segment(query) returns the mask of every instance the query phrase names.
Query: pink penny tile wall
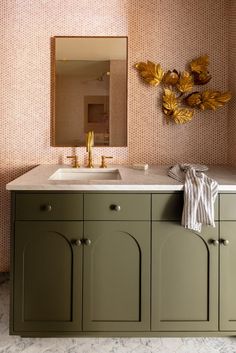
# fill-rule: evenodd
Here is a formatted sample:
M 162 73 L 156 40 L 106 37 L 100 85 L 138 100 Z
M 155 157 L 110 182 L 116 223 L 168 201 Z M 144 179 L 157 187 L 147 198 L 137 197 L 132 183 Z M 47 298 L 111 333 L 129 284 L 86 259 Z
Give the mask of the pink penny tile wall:
M 211 164 L 227 163 L 227 106 L 216 112 L 208 112 L 204 114 L 197 114 L 191 123 L 183 126 L 167 125 L 163 118 L 160 107 L 160 88 L 154 88 L 144 85 L 133 68 L 135 62 L 148 59 L 162 64 L 165 69 L 172 68 L 183 70 L 186 62 L 199 55 L 208 53 L 211 61 L 210 70 L 213 76 L 210 86 L 223 90 L 228 88 L 228 63 L 234 60 L 228 54 L 228 37 L 229 0 L 164 0 L 53 0 L 2 0 L 0 4 L 0 24 L 1 28 L 0 47 L 1 72 L 0 85 L 0 120 L 1 124 L 0 145 L 0 191 L 1 195 L 0 228 L 0 271 L 7 271 L 9 267 L 9 243 L 10 195 L 5 190 L 5 184 L 38 164 L 66 162 L 65 156 L 72 153 L 70 148 L 50 148 L 50 37 L 57 35 L 106 36 L 125 35 L 129 36 L 128 131 L 128 148 L 95 148 L 95 153 L 98 163 L 98 157 L 105 152 L 114 156 L 114 163 L 124 163 L 141 162 L 167 164 L 183 161 Z M 83 147 L 75 149 L 83 162 L 85 154 Z M 236 150 L 236 127 L 233 123 L 235 134 L 230 134 Z M 232 120 L 235 107 L 231 105 L 231 116 Z

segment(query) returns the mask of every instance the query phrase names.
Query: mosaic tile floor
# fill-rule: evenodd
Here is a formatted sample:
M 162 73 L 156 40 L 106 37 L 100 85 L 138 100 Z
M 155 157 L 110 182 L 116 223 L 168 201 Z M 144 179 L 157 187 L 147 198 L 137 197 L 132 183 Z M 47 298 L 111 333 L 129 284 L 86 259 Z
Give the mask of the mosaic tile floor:
M 236 353 L 236 338 L 148 338 L 131 338 L 127 339 L 119 338 L 33 338 L 23 338 L 16 336 L 9 336 L 8 331 L 9 303 L 9 281 L 7 276 L 0 275 L 0 353 Z

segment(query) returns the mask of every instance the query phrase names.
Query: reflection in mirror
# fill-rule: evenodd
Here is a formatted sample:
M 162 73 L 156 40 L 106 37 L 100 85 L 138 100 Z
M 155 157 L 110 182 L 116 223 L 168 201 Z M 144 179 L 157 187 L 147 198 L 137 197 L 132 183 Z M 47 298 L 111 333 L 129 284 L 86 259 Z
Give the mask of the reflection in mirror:
M 93 130 L 95 135 L 95 146 L 127 146 L 127 37 L 54 37 L 54 59 L 52 71 L 53 79 L 52 84 L 53 96 L 54 100 L 52 109 L 53 115 L 53 146 L 85 146 L 85 134 L 89 131 Z

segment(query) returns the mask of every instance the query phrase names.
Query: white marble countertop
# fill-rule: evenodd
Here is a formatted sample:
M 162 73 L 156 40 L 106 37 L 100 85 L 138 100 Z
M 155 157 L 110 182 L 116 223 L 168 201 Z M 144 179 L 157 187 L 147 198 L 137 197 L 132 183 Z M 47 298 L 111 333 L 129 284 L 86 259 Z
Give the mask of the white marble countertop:
M 148 171 L 138 170 L 134 170 L 132 167 L 120 165 L 113 166 L 109 165 L 109 168 L 118 168 L 122 179 L 118 180 L 82 181 L 49 180 L 49 177 L 60 168 L 70 168 L 70 165 L 39 165 L 33 169 L 6 185 L 7 190 L 24 190 L 35 191 L 39 190 L 44 191 L 50 190 L 81 191 L 120 191 L 124 190 L 129 191 L 174 191 L 183 190 L 183 184 L 167 176 L 167 171 L 170 166 L 149 166 Z M 207 174 L 219 182 L 219 191 L 236 191 L 236 167 L 220 166 L 210 166 Z

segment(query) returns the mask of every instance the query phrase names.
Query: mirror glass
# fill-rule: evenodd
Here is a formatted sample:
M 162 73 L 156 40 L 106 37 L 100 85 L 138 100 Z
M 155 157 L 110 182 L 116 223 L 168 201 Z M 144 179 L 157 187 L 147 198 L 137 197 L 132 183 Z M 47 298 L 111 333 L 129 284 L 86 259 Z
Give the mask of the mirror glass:
M 94 130 L 94 146 L 127 146 L 127 37 L 53 37 L 53 45 L 52 85 L 53 99 L 52 115 L 53 121 L 53 136 L 52 140 L 54 146 L 85 146 L 86 132 Z

